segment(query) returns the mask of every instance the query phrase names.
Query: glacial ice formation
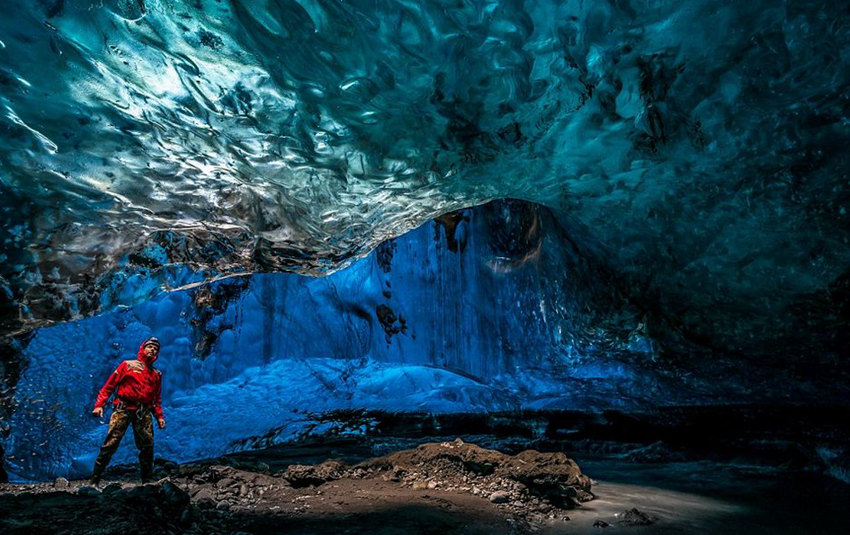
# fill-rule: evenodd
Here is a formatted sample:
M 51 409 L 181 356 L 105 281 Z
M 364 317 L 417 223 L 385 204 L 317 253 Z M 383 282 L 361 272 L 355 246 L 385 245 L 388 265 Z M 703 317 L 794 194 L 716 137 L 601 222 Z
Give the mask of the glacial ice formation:
M 0 7 L 0 193 L 3 333 L 129 306 L 161 291 L 232 273 L 279 270 L 321 274 L 333 271 L 387 239 L 452 210 L 510 196 L 551 207 L 581 251 L 597 256 L 644 309 L 667 320 L 679 335 L 713 350 L 750 354 L 834 352 L 844 347 L 850 258 L 848 164 L 848 7 L 842 2 L 568 1 L 375 2 L 370 0 L 232 1 L 4 1 Z M 147 292 L 139 292 L 137 278 L 148 280 Z

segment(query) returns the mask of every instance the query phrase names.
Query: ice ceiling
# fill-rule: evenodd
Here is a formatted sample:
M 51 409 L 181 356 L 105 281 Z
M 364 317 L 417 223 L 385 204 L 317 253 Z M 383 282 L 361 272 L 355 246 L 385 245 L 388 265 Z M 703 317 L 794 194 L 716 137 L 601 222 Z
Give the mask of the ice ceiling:
M 659 343 L 668 348 L 694 347 L 740 355 L 781 355 L 834 359 L 848 341 L 850 278 L 850 127 L 849 12 L 844 2 L 597 1 L 306 1 L 23 0 L 0 2 L 0 243 L 3 334 L 136 304 L 162 291 L 233 273 L 280 271 L 328 274 L 388 239 L 450 211 L 500 198 L 518 198 L 548 206 L 580 254 L 591 260 L 657 328 Z

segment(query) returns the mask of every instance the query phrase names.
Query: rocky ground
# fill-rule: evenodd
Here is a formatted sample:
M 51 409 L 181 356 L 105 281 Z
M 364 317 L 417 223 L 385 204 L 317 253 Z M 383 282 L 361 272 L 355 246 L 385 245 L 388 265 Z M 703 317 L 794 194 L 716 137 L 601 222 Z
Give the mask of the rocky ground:
M 582 468 L 599 480 L 592 481 L 563 453 L 546 453 L 514 447 L 520 442 L 481 435 L 464 441 L 446 438 L 419 445 L 401 437 L 372 443 L 344 440 L 282 445 L 182 465 L 157 459 L 156 482 L 140 485 L 135 466 L 112 466 L 98 489 L 83 481 L 58 480 L 40 484 L 0 484 L 0 534 L 109 534 L 113 533 L 268 534 L 508 534 L 583 535 L 603 533 L 659 534 L 795 535 L 801 533 L 850 534 L 846 508 L 850 495 L 850 485 L 812 470 L 808 464 L 793 468 L 793 455 L 768 459 L 776 462 L 754 462 L 755 456 L 726 460 L 698 458 L 688 452 L 659 442 L 646 445 L 603 442 L 571 443 L 569 450 L 580 456 Z
M 136 466 L 111 466 L 104 481 L 96 490 L 83 481 L 0 485 L 0 533 L 280 533 L 459 534 L 544 533 L 548 535 L 612 533 L 765 534 L 850 533 L 850 519 L 846 514 L 850 496 L 847 474 L 847 411 L 752 407 L 660 409 L 652 414 L 550 412 L 546 413 L 423 415 L 351 412 L 328 414 L 322 422 L 336 429 L 359 429 L 369 422 L 369 437 L 333 433 L 282 444 L 260 437 L 227 456 L 180 465 L 157 458 L 156 483 L 139 485 Z M 564 454 L 537 451 L 568 451 L 594 479 L 592 483 Z
M 337 460 L 311 465 L 290 465 L 277 472 L 261 461 L 252 466 L 199 463 L 181 465 L 164 462 L 158 468 L 159 480 L 144 486 L 123 476 L 94 488 L 83 481 L 70 482 L 61 478 L 52 483 L 0 485 L 0 532 L 13 534 L 34 533 L 302 533 L 427 533 L 466 534 L 525 533 L 556 530 L 569 522 L 569 511 L 594 498 L 590 481 L 573 461 L 561 453 L 544 453 L 528 450 L 512 456 L 457 440 L 450 442 L 430 443 L 349 466 Z M 641 522 L 651 520 L 632 513 Z

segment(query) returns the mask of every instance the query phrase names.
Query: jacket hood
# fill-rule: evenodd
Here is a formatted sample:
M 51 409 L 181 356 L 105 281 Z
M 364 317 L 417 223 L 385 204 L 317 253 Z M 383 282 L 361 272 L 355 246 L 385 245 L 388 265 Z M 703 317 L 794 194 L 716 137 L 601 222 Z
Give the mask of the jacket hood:
M 158 357 L 158 352 L 153 358 L 149 358 L 146 354 L 144 350 L 145 346 L 149 344 L 154 344 L 160 349 L 161 345 L 156 337 L 152 337 L 145 340 L 139 347 L 137 355 L 137 359 L 143 362 L 148 365 L 152 365 L 156 361 Z

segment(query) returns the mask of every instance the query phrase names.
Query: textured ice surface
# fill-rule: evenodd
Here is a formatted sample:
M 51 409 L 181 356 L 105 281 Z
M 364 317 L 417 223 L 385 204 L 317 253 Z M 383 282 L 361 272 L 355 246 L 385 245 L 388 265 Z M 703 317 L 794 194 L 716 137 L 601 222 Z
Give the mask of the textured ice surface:
M 280 2 L 127 0 L 47 1 L 0 2 L 0 243 L 3 332 L 90 315 L 224 273 L 283 270 L 324 273 L 439 214 L 502 196 L 534 200 L 553 209 L 580 250 L 600 261 L 640 307 L 669 326 L 669 331 L 703 347 L 746 355 L 836 353 L 846 345 L 850 209 L 847 48 L 850 43 L 847 3 L 803 1 L 567 1 L 377 2 L 373 0 Z

